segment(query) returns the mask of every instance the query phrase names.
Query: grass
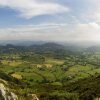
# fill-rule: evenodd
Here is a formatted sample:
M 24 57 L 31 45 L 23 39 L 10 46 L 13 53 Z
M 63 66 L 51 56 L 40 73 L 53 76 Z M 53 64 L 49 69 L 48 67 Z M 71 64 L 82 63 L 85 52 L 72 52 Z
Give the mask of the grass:
M 60 60 L 51 58 L 46 58 L 45 64 L 46 62 L 46 64 L 57 65 L 62 65 L 64 62 L 64 60 Z
M 3 65 L 16 66 L 17 66 L 23 63 L 22 61 L 15 61 L 3 60 L 2 63 Z
M 90 75 L 94 75 L 96 73 L 100 73 L 100 69 L 97 69 L 92 65 L 87 64 L 86 66 L 79 65 L 75 65 L 70 67 L 66 71 L 62 70 L 61 65 L 65 64 L 64 63 L 64 60 L 55 59 L 51 58 L 46 58 L 46 59 L 45 63 L 41 64 L 35 64 L 31 62 L 26 61 L 26 62 L 20 60 L 12 61 L 9 63 L 8 62 L 10 61 L 6 60 L 3 60 L 1 67 L 0 65 L 0 70 L 1 70 L 7 73 L 8 74 L 9 74 L 16 78 L 21 79 L 30 83 L 33 84 L 33 83 L 42 82 L 44 81 L 44 78 L 46 78 L 46 80 L 52 83 L 56 81 L 56 82 L 60 82 L 64 78 L 66 79 L 67 78 L 71 80 L 71 81 L 76 80 L 74 81 L 81 79 L 89 77 Z M 67 66 L 66 64 L 65 67 Z M 70 64 L 70 61 L 69 62 Z
M 89 77 L 90 75 L 94 75 L 96 73 L 100 73 L 100 69 L 93 69 L 93 66 L 89 65 L 84 66 L 80 65 L 76 65 L 69 68 L 68 71 L 64 71 L 60 68 L 62 67 L 57 66 L 59 67 L 56 66 L 52 68 L 53 67 L 49 67 L 49 70 L 47 67 L 43 67 L 39 68 L 33 65 L 32 67 L 31 64 L 27 63 L 23 63 L 21 64 L 14 64 L 17 66 L 6 65 L 2 65 L 2 67 L 0 67 L 0 69 L 1 69 L 5 72 L 12 75 L 13 77 L 24 80 L 25 81 L 27 81 L 31 83 L 31 84 L 38 81 L 38 82 L 42 82 L 44 80 L 43 77 L 45 77 L 49 82 L 53 82 L 57 80 L 59 81 L 65 77 L 68 78 L 66 77 L 70 77 L 71 80 L 78 80 L 80 79 Z
M 21 80 L 22 78 L 23 77 L 19 74 L 14 73 L 10 75 L 15 78 L 16 78 Z

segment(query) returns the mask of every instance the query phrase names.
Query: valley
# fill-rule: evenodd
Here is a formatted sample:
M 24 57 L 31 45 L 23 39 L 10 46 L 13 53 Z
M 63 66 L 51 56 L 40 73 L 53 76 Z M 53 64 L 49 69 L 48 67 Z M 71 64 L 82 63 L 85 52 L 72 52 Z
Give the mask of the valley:
M 100 51 L 98 50 L 91 49 L 87 48 L 81 49 L 83 48 L 75 46 L 77 47 L 76 51 L 72 46 L 66 46 L 54 43 L 47 43 L 39 45 L 23 46 L 17 46 L 9 44 L 9 45 L 4 46 L 0 46 L 0 70 L 2 73 L 0 74 L 0 78 L 4 80 L 9 82 L 9 84 L 14 84 L 12 88 L 12 86 L 9 87 L 17 94 L 19 99 L 17 100 L 27 100 L 27 95 L 31 93 L 32 94 L 36 94 L 40 100 L 94 100 L 94 98 L 99 97 L 100 97 L 100 84 L 99 86 L 100 80 Z

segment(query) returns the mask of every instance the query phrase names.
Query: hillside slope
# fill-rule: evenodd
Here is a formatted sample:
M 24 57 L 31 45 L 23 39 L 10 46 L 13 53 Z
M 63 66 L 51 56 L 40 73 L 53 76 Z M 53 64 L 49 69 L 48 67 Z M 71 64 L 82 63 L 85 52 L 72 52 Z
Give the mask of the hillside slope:
M 26 94 L 25 96 L 24 89 L 27 90 L 27 87 L 25 83 L 23 83 L 16 79 L 2 72 L 0 72 L 0 100 L 34 100 L 35 97 L 35 100 L 39 100 L 36 94 L 30 94 L 30 92 L 26 92 Z
M 80 100 L 94 100 L 94 98 L 99 98 L 100 96 L 100 74 L 96 74 L 98 75 L 95 75 L 86 79 L 84 79 L 68 84 L 70 85 L 65 86 L 66 90 L 70 92 L 74 92 L 79 93 Z

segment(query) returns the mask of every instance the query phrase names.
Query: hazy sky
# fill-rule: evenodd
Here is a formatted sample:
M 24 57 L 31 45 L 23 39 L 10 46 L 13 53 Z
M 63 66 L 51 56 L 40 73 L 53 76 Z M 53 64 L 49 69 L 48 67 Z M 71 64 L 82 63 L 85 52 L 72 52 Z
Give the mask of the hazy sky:
M 100 0 L 0 0 L 0 40 L 42 40 L 61 41 L 85 41 L 100 42 Z

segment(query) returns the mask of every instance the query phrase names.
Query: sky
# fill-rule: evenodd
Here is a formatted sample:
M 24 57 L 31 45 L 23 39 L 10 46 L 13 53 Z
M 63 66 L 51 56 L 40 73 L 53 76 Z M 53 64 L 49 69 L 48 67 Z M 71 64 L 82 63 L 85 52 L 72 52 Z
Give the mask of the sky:
M 79 42 L 83 41 L 88 42 L 86 41 L 93 42 L 100 42 L 100 0 L 0 0 L 0 40 L 25 40 L 44 41 L 68 41 Z

